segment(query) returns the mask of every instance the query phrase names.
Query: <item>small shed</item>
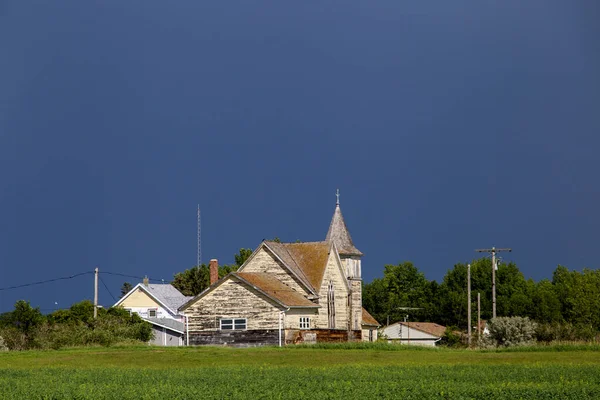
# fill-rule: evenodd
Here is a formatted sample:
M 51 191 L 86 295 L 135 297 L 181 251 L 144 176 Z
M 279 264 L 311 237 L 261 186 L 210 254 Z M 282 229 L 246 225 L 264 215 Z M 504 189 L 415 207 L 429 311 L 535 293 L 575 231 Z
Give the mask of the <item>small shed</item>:
M 397 322 L 381 329 L 381 334 L 385 336 L 389 343 L 395 343 L 412 345 L 435 346 L 437 342 L 439 342 L 445 333 L 446 327 L 435 323 L 427 322 Z
M 150 340 L 149 344 L 161 346 L 180 346 L 184 345 L 185 326 L 183 322 L 168 318 L 142 318 L 147 322 L 151 323 L 154 335 L 154 339 Z

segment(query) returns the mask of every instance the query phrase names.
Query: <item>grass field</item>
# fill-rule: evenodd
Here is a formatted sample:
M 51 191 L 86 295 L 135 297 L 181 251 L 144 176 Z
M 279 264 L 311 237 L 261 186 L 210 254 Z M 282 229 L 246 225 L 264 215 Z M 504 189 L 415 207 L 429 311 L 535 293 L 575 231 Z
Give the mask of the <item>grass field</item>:
M 401 399 L 454 398 L 544 399 L 549 398 L 600 398 L 600 346 L 538 348 L 515 351 L 479 351 L 376 346 L 361 348 L 354 346 L 326 346 L 322 348 L 265 348 L 243 349 L 219 348 L 165 348 L 147 347 L 95 348 L 38 352 L 0 353 L 0 399 L 147 399 L 246 398 L 272 399 L 397 398 Z

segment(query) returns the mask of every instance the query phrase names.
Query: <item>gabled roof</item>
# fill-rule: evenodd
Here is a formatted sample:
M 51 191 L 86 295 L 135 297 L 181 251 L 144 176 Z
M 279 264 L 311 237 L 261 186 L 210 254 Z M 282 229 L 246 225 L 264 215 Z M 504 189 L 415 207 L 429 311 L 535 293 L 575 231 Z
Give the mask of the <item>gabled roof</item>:
M 150 284 L 146 285 L 139 283 L 119 300 L 114 306 L 118 306 L 139 288 L 162 306 L 168 310 L 173 314 L 177 314 L 178 308 L 192 298 L 191 296 L 185 296 L 170 284 Z
M 264 243 L 291 269 L 292 269 L 308 283 L 315 293 L 319 292 L 320 287 L 327 265 L 330 249 L 330 244 L 326 242 L 280 243 L 268 241 Z
M 370 314 L 366 309 L 362 308 L 362 325 L 375 326 L 380 326 L 380 325 Z
M 210 286 L 198 295 L 179 307 L 180 312 L 184 310 L 230 279 L 234 279 L 247 287 L 252 288 L 283 308 L 320 308 L 320 306 L 312 302 L 300 293 L 295 291 L 268 273 L 255 273 L 233 272 L 222 278 L 214 284 Z
M 339 203 L 337 203 L 326 238 L 326 241 L 335 243 L 340 255 L 345 255 L 363 256 L 363 253 L 357 249 L 354 245 L 340 209 Z
M 435 323 L 427 322 L 398 322 L 398 324 L 406 326 L 409 328 L 418 330 L 420 331 L 434 336 L 440 338 L 445 334 L 446 327 Z
M 247 273 L 241 272 L 232 274 L 238 278 L 277 302 L 287 307 L 298 308 L 318 308 L 319 306 L 308 299 L 300 293 L 294 290 L 269 274 L 267 273 Z

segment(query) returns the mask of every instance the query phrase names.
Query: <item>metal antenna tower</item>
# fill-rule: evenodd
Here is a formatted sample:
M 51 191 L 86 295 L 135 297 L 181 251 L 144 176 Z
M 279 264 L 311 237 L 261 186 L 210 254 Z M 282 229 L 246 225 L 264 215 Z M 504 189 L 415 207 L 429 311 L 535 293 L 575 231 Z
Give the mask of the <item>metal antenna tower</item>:
M 197 212 L 197 267 L 199 268 L 201 264 L 202 259 L 201 248 L 201 213 L 199 204 L 198 203 Z
M 490 249 L 476 249 L 475 252 L 484 252 L 491 253 L 492 257 L 492 308 L 493 306 L 492 312 L 493 318 L 496 318 L 496 293 L 495 272 L 497 268 L 496 252 L 510 252 L 513 250 L 509 248 L 497 248 L 493 247 Z

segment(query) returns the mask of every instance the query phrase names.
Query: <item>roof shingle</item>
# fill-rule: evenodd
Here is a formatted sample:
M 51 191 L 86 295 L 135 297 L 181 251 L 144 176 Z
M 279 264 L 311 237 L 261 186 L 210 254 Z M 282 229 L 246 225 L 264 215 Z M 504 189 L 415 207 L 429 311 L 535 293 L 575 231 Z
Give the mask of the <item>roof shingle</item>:
M 350 255 L 361 256 L 364 254 L 357 249 L 354 245 L 347 227 L 341 212 L 339 204 L 336 204 L 336 208 L 334 212 L 326 238 L 326 241 L 335 243 L 338 251 L 341 255 Z
M 267 242 L 267 244 L 286 264 L 300 272 L 301 276 L 308 282 L 317 293 L 320 288 L 327 264 L 329 253 L 330 244 L 326 242 L 281 243 Z
M 362 324 L 365 325 L 376 326 L 380 326 L 380 325 L 370 314 L 366 309 L 362 308 Z
M 309 300 L 304 296 L 283 283 L 274 277 L 267 273 L 248 273 L 240 272 L 231 274 L 237 277 L 260 290 L 268 296 L 282 304 L 288 307 L 319 307 L 318 305 Z

